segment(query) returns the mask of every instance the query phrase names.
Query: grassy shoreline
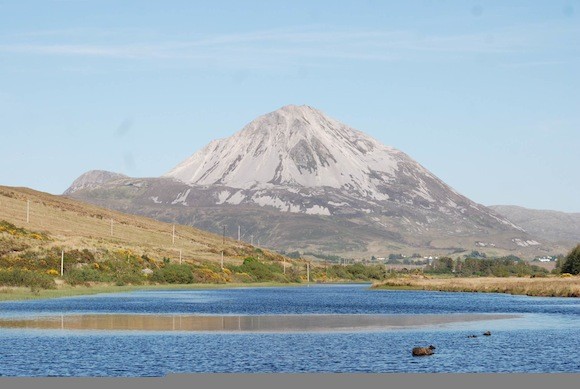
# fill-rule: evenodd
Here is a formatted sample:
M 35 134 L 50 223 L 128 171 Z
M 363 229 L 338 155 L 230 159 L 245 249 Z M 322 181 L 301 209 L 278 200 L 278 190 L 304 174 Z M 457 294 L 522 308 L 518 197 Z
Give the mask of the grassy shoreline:
M 219 289 L 249 287 L 275 287 L 282 286 L 289 287 L 307 285 L 297 283 L 293 284 L 272 282 L 264 282 L 260 283 L 239 283 L 217 284 L 167 284 L 145 285 L 129 285 L 121 286 L 104 284 L 91 286 L 74 286 L 66 285 L 60 286 L 56 289 L 42 289 L 36 292 L 32 292 L 30 288 L 24 287 L 0 287 L 0 302 L 7 301 L 16 301 L 46 299 L 108 293 L 118 293 L 135 291 L 140 290 L 170 290 L 189 289 L 193 290 L 202 289 Z
M 564 278 L 558 277 L 536 278 L 506 277 L 477 277 L 431 278 L 423 276 L 401 276 L 372 284 L 371 288 L 375 290 L 422 290 L 454 292 L 502 293 L 543 297 L 580 297 L 580 277 L 570 277 Z M 56 289 L 42 289 L 33 293 L 28 287 L 0 287 L 0 302 L 45 299 L 109 293 L 118 293 L 142 290 L 186 290 L 267 287 L 295 287 L 308 285 L 305 283 L 260 282 L 262 283 L 236 283 L 214 284 L 201 283 L 189 284 L 170 284 L 130 285 L 120 286 L 108 284 L 98 284 L 90 286 L 79 286 L 61 285 Z
M 405 290 L 423 290 L 456 292 L 504 293 L 518 295 L 522 295 L 542 297 L 580 297 L 580 277 L 569 277 L 563 278 L 557 277 L 535 278 L 507 277 L 452 278 L 430 278 L 422 276 L 416 276 L 414 277 L 399 277 L 373 284 L 372 289 Z

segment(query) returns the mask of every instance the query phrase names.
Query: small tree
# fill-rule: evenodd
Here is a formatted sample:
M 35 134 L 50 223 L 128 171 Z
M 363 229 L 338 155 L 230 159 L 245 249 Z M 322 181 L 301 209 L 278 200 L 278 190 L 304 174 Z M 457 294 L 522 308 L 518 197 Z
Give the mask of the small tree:
M 552 271 L 553 274 L 560 274 L 562 271 L 562 267 L 565 260 L 565 258 L 563 255 L 559 255 L 556 260 L 555 268 Z
M 561 269 L 562 273 L 580 274 L 580 243 L 567 255 Z

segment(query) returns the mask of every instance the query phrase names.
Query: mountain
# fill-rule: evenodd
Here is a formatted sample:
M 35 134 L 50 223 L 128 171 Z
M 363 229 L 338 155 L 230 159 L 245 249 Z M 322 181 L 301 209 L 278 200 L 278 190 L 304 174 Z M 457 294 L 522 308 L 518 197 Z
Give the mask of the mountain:
M 570 213 L 548 210 L 535 210 L 517 206 L 499 205 L 489 207 L 492 209 L 525 228 L 529 232 L 537 236 L 541 236 L 545 239 L 555 242 L 559 242 L 571 245 L 577 245 L 580 241 L 580 213 Z
M 383 257 L 390 252 L 457 252 L 483 248 L 492 252 L 526 253 L 552 249 L 500 214 L 461 195 L 403 152 L 382 144 L 369 136 L 329 117 L 312 107 L 289 105 L 257 118 L 231 137 L 214 141 L 159 178 L 128 178 L 89 172 L 79 178 L 65 193 L 73 197 L 123 211 L 147 215 L 161 220 L 176 221 L 217 232 L 228 226 L 227 234 L 235 236 L 239 225 L 244 240 L 259 239 L 267 246 L 281 249 Z
M 434 180 L 430 174 L 400 151 L 384 145 L 364 134 L 327 117 L 319 111 L 307 106 L 286 106 L 272 113 L 259 117 L 230 138 L 214 141 L 170 171 L 165 175 L 193 185 L 222 185 L 242 189 L 305 188 L 333 188 L 377 200 L 388 200 L 388 183 L 396 182 L 398 165 L 411 165 L 408 171 L 416 170 L 418 174 Z M 415 195 L 428 199 L 430 195 L 419 189 L 415 191 Z M 415 185 L 421 186 L 421 177 L 409 175 Z
M 68 195 L 80 190 L 87 189 L 92 189 L 100 187 L 103 184 L 114 179 L 129 178 L 125 175 L 101 170 L 94 170 L 86 173 L 81 176 L 75 180 L 72 184 L 64 193 L 64 195 Z

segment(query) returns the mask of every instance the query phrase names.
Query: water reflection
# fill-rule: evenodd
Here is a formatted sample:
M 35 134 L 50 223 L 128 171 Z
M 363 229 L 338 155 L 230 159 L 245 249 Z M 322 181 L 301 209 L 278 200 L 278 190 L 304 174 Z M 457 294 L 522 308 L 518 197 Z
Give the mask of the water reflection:
M 86 315 L 67 315 L 0 319 L 0 328 L 58 329 L 65 330 L 113 330 L 155 331 L 242 332 L 302 332 L 331 331 L 360 331 L 379 330 L 438 325 L 453 323 L 503 319 L 511 319 L 519 317 L 515 315 L 499 314 L 413 315 L 253 315 L 231 316 L 169 315 L 107 314 L 88 314 Z

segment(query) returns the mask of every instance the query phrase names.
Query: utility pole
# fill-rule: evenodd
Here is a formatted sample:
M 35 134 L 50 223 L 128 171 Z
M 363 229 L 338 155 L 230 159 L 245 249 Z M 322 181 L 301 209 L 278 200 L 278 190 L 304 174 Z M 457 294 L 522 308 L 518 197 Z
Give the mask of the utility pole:
M 26 218 L 26 222 L 29 223 L 30 209 L 30 200 L 27 200 L 27 207 Z
M 241 239 L 241 227 L 242 226 L 238 225 L 238 243 Z
M 308 262 L 306 263 L 307 267 L 307 282 L 309 285 L 310 281 L 310 263 Z
M 62 250 L 61 253 L 61 261 L 60 272 L 60 276 L 63 277 L 64 269 L 64 250 Z
M 283 274 L 286 274 L 286 265 L 285 256 L 283 259 Z
M 225 245 L 225 237 L 226 227 L 224 224 L 223 228 L 222 243 L 221 261 L 221 268 L 223 272 L 224 253 Z
M 179 253 L 179 263 L 181 266 L 182 262 L 182 251 L 180 248 Z

